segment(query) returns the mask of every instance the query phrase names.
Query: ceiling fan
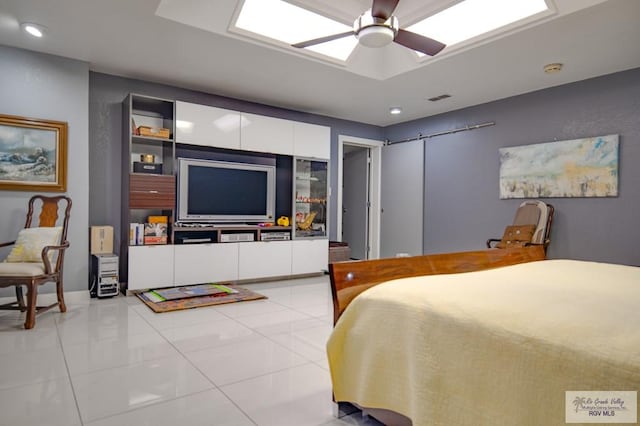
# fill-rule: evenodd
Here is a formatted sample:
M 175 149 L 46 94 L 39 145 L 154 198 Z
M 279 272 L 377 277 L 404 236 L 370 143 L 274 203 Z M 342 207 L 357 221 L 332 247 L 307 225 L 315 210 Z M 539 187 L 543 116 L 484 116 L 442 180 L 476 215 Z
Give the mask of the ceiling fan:
M 373 0 L 372 8 L 357 18 L 354 23 L 354 30 L 301 42 L 291 45 L 297 48 L 303 48 L 353 35 L 357 38 L 360 44 L 369 47 L 382 47 L 393 42 L 423 53 L 432 56 L 441 51 L 446 45 L 430 38 L 399 28 L 398 20 L 393 14 L 400 0 Z

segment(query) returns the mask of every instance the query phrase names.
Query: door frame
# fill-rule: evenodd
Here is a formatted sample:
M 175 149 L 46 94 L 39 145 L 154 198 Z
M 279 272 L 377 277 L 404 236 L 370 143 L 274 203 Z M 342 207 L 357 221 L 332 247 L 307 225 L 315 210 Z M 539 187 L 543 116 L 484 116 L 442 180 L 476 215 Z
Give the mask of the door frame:
M 336 205 L 337 203 L 337 211 L 336 236 L 339 241 L 342 241 L 343 172 L 343 165 L 344 145 L 350 145 L 369 148 L 371 160 L 369 182 L 370 210 L 369 220 L 368 239 L 369 246 L 368 259 L 378 259 L 380 255 L 380 228 L 381 196 L 381 160 L 383 141 L 343 135 L 338 135 L 338 175 Z

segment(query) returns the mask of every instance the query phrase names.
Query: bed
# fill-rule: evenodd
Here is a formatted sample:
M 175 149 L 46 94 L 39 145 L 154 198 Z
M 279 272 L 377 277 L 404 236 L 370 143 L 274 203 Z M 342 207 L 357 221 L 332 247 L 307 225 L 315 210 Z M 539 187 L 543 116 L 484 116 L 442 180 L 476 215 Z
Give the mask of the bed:
M 565 424 L 565 391 L 640 390 L 640 267 L 565 260 L 546 260 L 541 246 L 509 250 L 494 250 L 332 264 L 330 268 L 334 305 L 335 327 L 327 345 L 335 401 L 353 403 L 389 424 L 431 425 L 542 425 Z

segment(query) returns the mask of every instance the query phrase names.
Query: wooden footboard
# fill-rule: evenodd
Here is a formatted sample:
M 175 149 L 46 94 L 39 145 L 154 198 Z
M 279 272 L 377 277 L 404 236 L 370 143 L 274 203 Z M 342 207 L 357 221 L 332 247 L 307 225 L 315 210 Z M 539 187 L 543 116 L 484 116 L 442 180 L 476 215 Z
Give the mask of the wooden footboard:
M 545 259 L 545 252 L 543 246 L 530 246 L 525 248 L 515 249 L 493 249 L 478 251 L 438 254 L 410 257 L 392 258 L 364 261 L 353 261 L 333 263 L 329 265 L 334 311 L 334 324 L 351 301 L 359 294 L 369 288 L 381 283 L 395 279 L 419 276 L 477 271 Z

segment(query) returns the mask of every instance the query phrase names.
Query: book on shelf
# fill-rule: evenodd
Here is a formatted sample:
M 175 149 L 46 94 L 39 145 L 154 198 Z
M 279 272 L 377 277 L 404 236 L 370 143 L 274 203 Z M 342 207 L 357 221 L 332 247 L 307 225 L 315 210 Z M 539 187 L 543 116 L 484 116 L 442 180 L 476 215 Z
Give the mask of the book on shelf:
M 151 215 L 147 217 L 147 222 L 152 224 L 159 223 L 168 224 L 168 218 L 167 216 L 155 215 Z
M 144 224 L 138 223 L 130 223 L 129 240 L 129 245 L 143 245 L 144 241 Z
M 144 245 L 167 244 L 167 223 L 159 223 L 144 223 Z

